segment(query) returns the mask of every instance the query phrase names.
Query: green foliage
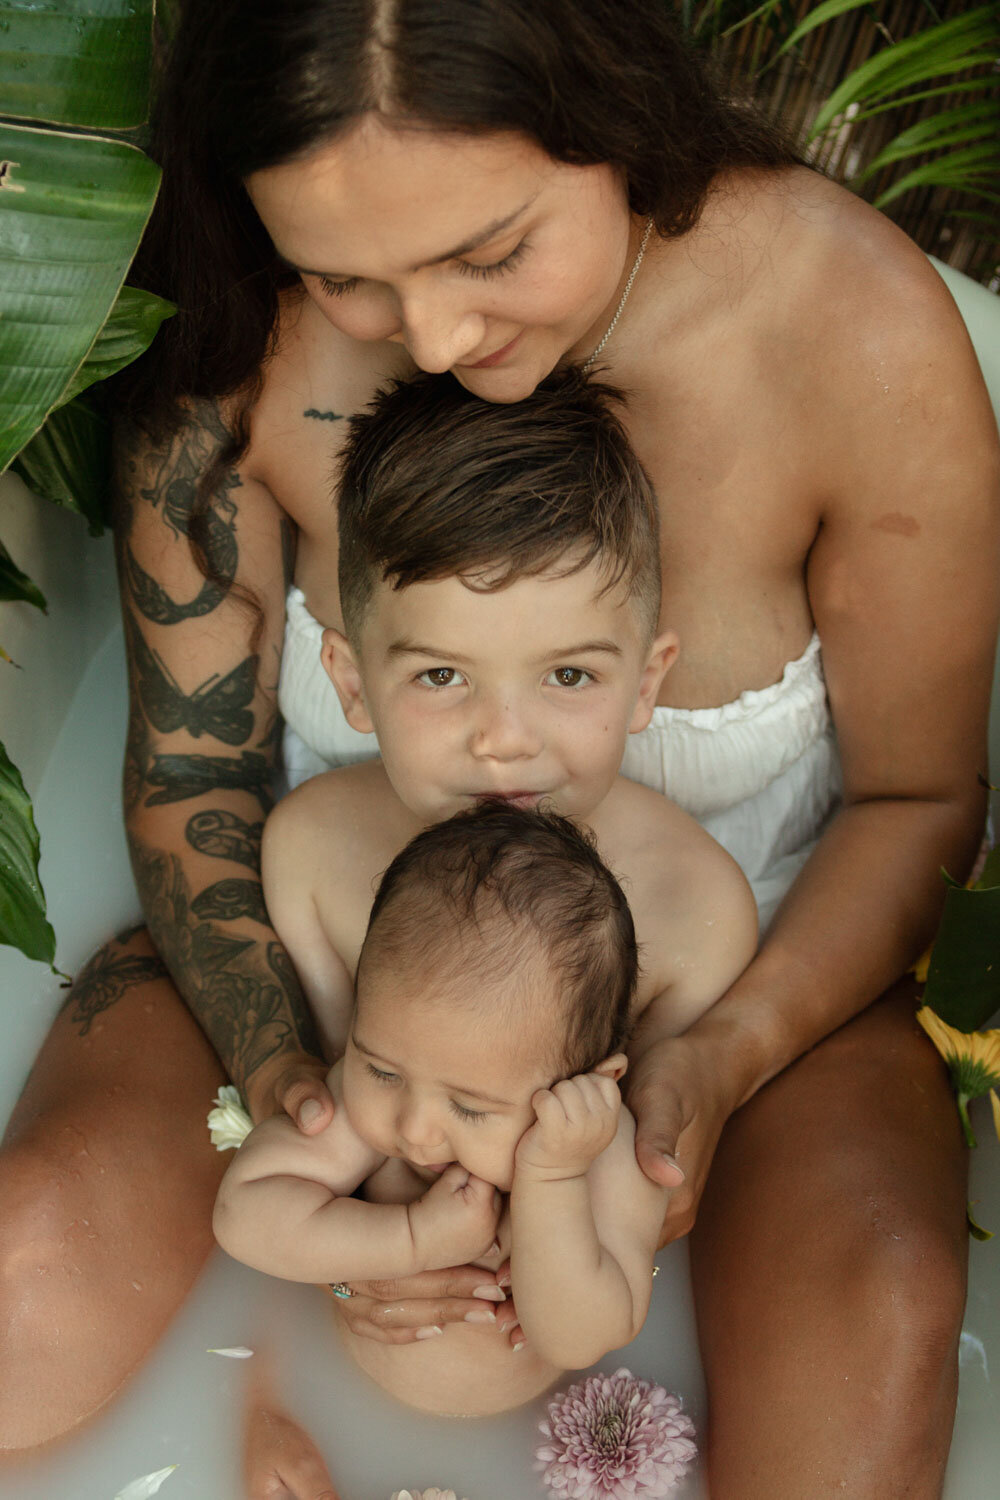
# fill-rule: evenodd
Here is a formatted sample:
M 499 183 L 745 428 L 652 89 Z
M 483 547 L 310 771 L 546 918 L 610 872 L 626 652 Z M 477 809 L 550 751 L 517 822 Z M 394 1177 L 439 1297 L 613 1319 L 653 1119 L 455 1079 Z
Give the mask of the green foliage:
M 946 877 L 948 888 L 940 926 L 932 950 L 923 1000 L 944 1022 L 967 1034 L 982 1027 L 1000 1006 L 1000 847 L 990 853 L 982 874 L 970 889 L 958 885 Z
M 140 126 L 147 116 L 153 0 L 0 0 L 0 471 L 16 458 L 19 471 L 39 493 L 80 512 L 99 531 L 107 500 L 108 436 L 99 401 L 81 392 L 141 354 L 172 307 L 122 284 L 156 197 L 159 170 L 135 145 L 107 134 Z M 37 875 L 38 836 L 20 776 L 0 749 L 0 942 L 15 944 L 31 957 L 51 962 L 55 945 Z M 42 594 L 0 545 L 0 599 L 45 606 Z
M 0 743 L 0 942 L 17 946 L 30 958 L 52 963 L 55 951 L 54 932 L 46 919 L 44 897 L 38 877 L 39 841 L 30 803 L 20 775 L 7 756 L 4 747 Z

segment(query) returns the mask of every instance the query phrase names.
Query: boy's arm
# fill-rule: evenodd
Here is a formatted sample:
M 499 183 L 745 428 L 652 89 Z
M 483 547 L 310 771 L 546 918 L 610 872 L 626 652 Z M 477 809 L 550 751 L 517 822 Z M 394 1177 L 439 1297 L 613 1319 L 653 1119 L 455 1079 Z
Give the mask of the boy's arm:
M 611 1078 L 591 1074 L 562 1082 L 534 1097 L 538 1121 L 519 1143 L 510 1203 L 512 1240 L 511 1273 L 521 1326 L 535 1353 L 555 1364 L 575 1370 L 587 1367 L 633 1338 L 645 1320 L 652 1280 L 652 1263 L 668 1193 L 643 1176 L 634 1158 L 634 1121 L 621 1107 L 617 1085 Z
M 314 1283 L 395 1278 L 450 1266 L 484 1253 L 494 1236 L 499 1204 L 493 1188 L 455 1167 L 445 1174 L 414 1204 L 372 1204 L 349 1196 L 385 1159 L 356 1134 L 333 1086 L 338 1107 L 331 1123 L 318 1135 L 305 1139 L 287 1117 L 273 1116 L 254 1129 L 238 1151 L 221 1184 L 212 1222 L 218 1242 L 230 1255 L 263 1272 L 287 1279 Z
M 324 878 L 328 884 L 339 871 L 337 840 L 326 835 L 327 804 L 336 799 L 322 796 L 323 790 L 334 791 L 329 779 L 339 774 L 335 770 L 320 776 L 283 799 L 270 814 L 264 826 L 261 849 L 263 891 L 270 920 L 289 954 L 331 1057 L 343 1055 L 355 991 L 351 973 L 321 919 L 316 895 Z
M 723 847 L 680 810 L 658 797 L 660 815 L 668 814 L 661 832 L 654 832 L 654 847 L 646 856 L 630 897 L 635 911 L 643 971 L 649 976 L 652 995 L 640 1013 L 628 1051 L 635 1060 L 652 1041 L 682 1034 L 725 994 L 755 956 L 758 938 L 757 905 L 743 872 Z M 672 851 L 668 863 L 664 849 Z

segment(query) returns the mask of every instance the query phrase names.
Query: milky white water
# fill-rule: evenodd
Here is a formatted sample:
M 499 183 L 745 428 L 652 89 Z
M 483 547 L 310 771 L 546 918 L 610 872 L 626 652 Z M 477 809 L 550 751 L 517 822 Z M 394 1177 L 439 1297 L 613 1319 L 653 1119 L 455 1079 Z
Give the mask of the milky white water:
M 174 1463 L 179 1466 L 160 1491 L 163 1500 L 240 1500 L 238 1437 L 241 1391 L 249 1363 L 208 1355 L 207 1347 L 241 1345 L 275 1350 L 284 1395 L 326 1456 L 344 1500 L 387 1500 L 394 1488 L 440 1484 L 474 1500 L 539 1500 L 544 1492 L 531 1464 L 541 1403 L 507 1416 L 489 1420 L 439 1421 L 402 1409 L 367 1382 L 341 1354 L 331 1334 L 326 1299 L 315 1289 L 273 1282 L 230 1261 L 219 1252 L 160 1347 L 116 1403 L 84 1432 L 34 1464 L 0 1472 L 0 1500 L 111 1500 L 130 1479 Z M 40 785 L 23 762 L 43 836 L 43 874 L 63 968 L 77 969 L 99 939 L 124 925 L 138 910 L 124 854 L 118 785 L 125 710 L 120 636 L 116 631 L 98 652 L 70 708 Z M 972 1279 L 963 1345 L 960 1408 L 946 1491 L 947 1500 L 995 1500 L 1000 1490 L 1000 1425 L 994 1377 L 1000 1370 L 1000 1235 L 991 1243 L 971 1245 Z M 679 1393 L 700 1429 L 705 1410 L 682 1243 L 663 1254 L 647 1327 L 631 1347 L 601 1362 L 606 1371 L 623 1364 Z M 10 949 L 0 949 L 0 979 L 5 1029 L 0 1058 L 0 1119 L 6 1116 L 58 1002 L 58 983 Z M 980 1146 L 972 1161 L 979 1220 L 1000 1230 L 1000 1152 L 984 1110 L 977 1117 Z M 697 1473 L 675 1493 L 679 1500 L 693 1500 L 707 1493 Z

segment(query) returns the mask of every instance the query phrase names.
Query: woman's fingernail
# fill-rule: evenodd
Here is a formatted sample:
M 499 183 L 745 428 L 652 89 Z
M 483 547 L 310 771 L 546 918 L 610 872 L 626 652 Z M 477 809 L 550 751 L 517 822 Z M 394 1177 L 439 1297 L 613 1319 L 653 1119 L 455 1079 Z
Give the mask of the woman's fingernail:
M 512 1347 L 512 1352 L 518 1352 L 522 1350 L 525 1346 L 525 1342 L 523 1340 L 515 1343 Z
M 506 1300 L 504 1293 L 498 1285 L 492 1284 L 474 1288 L 472 1295 L 478 1299 L 496 1302 L 501 1302 Z
M 322 1112 L 320 1104 L 314 1099 L 307 1099 L 301 1107 L 298 1116 L 298 1122 L 300 1126 L 307 1126 L 313 1123 L 320 1116 Z
M 509 1272 L 504 1272 L 498 1279 L 498 1285 L 502 1288 L 511 1288 L 511 1277 Z
M 496 1320 L 496 1316 L 494 1312 L 488 1309 L 473 1309 L 467 1312 L 464 1316 L 464 1321 L 471 1323 L 484 1323 L 495 1324 Z
M 489 1250 L 487 1253 L 490 1255 L 500 1255 L 500 1246 L 499 1241 L 495 1239 L 491 1245 Z
M 442 1334 L 444 1330 L 439 1326 L 434 1325 L 422 1327 L 416 1330 L 415 1337 L 418 1340 L 430 1338 Z

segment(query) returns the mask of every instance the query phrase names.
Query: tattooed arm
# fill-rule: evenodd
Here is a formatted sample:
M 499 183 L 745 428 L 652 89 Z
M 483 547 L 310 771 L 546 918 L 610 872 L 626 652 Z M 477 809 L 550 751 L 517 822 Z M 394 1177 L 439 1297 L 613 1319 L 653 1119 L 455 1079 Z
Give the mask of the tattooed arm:
M 150 931 L 183 997 L 258 1119 L 284 1108 L 312 1132 L 326 1124 L 332 1110 L 317 1033 L 291 965 L 268 922 L 260 885 L 260 838 L 278 741 L 276 695 L 291 552 L 291 524 L 264 485 L 222 462 L 232 439 L 215 404 L 193 405 L 184 426 L 158 444 L 133 430 L 120 432 L 116 470 L 116 542 L 130 677 L 130 715 L 125 768 L 125 815 L 133 866 Z M 199 480 L 211 471 L 206 498 L 198 499 Z M 204 569 L 195 562 L 190 537 L 203 553 Z

